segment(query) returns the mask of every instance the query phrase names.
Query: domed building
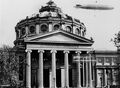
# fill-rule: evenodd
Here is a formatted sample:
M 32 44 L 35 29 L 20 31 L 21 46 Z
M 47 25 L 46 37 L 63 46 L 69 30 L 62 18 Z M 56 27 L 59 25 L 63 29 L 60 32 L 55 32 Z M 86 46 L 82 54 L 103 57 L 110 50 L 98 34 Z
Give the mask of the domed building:
M 17 23 L 16 28 L 15 26 L 16 35 L 16 39 L 14 42 L 18 57 L 19 57 L 19 79 L 22 84 L 27 88 L 55 88 L 59 87 L 63 88 L 67 88 L 71 87 L 72 88 L 76 87 L 83 88 L 93 88 L 97 85 L 101 86 L 98 81 L 98 84 L 95 83 L 96 77 L 96 72 L 95 67 L 96 65 L 92 45 L 95 42 L 91 39 L 86 38 L 86 29 L 85 25 L 81 21 L 63 13 L 60 8 L 56 6 L 56 5 L 53 1 L 49 1 L 46 5 L 47 6 L 42 6 L 40 10 L 39 9 L 39 13 L 32 17 L 28 17 L 28 16 L 23 20 Z

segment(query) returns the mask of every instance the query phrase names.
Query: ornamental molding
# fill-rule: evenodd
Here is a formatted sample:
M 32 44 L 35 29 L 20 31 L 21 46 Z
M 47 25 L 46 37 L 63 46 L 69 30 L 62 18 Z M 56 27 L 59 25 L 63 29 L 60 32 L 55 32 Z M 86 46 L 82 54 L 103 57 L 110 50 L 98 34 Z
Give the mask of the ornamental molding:
M 67 46 L 61 45 L 63 46 L 55 45 L 49 45 L 35 44 L 27 44 L 26 47 L 27 49 L 36 50 L 51 50 L 55 49 L 53 50 L 65 51 L 63 50 L 70 51 L 92 51 L 94 50 L 90 47 L 78 46 Z
M 67 32 L 63 30 L 57 30 L 55 31 L 49 32 L 42 35 L 37 35 L 30 37 L 25 38 L 24 41 L 27 43 L 55 43 L 59 44 L 57 43 L 64 44 L 75 44 L 73 45 L 77 44 L 80 44 L 88 46 L 91 46 L 93 43 L 94 42 L 88 39 L 74 34 Z

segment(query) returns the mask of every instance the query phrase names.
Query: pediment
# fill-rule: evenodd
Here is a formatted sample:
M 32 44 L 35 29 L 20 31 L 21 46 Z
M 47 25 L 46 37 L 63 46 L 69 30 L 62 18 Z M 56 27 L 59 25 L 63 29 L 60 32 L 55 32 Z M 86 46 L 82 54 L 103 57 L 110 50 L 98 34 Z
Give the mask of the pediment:
M 26 42 L 37 42 L 35 43 L 40 42 L 38 43 L 42 42 L 43 44 L 43 42 L 48 43 L 64 43 L 69 44 L 67 43 L 72 44 L 92 44 L 93 42 L 92 41 L 82 37 L 69 33 L 62 31 L 55 31 L 57 32 L 53 32 L 42 35 L 38 35 L 30 38 L 26 38 L 25 41 Z

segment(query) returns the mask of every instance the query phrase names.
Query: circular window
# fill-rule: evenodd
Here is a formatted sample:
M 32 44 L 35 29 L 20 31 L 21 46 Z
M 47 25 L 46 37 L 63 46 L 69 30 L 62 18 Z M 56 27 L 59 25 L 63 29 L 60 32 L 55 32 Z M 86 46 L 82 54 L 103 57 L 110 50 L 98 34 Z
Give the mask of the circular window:
M 54 30 L 58 30 L 59 29 L 59 25 L 55 25 L 54 28 Z
M 78 28 L 75 30 L 75 34 L 79 35 L 80 32 Z
M 33 26 L 30 27 L 30 32 L 31 34 L 35 33 L 35 27 Z
M 26 31 L 25 28 L 22 28 L 22 35 L 25 35 Z
M 70 26 L 67 26 L 66 29 L 67 32 L 71 32 L 72 30 Z
M 42 33 L 43 32 L 47 32 L 48 30 L 48 26 L 46 25 L 42 25 L 41 28 Z

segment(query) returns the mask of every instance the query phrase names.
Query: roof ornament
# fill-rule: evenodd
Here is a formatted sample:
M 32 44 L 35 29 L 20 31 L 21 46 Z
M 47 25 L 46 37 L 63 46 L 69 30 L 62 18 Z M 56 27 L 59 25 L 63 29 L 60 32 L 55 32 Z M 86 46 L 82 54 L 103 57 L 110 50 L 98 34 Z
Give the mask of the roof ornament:
M 75 8 L 78 8 L 92 10 L 113 10 L 114 8 L 114 7 L 107 5 L 101 4 L 97 1 L 99 0 L 96 0 L 95 3 L 91 4 L 76 4 Z
M 46 4 L 49 6 L 56 6 L 56 4 L 51 0 Z

